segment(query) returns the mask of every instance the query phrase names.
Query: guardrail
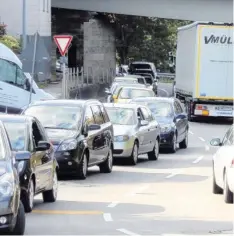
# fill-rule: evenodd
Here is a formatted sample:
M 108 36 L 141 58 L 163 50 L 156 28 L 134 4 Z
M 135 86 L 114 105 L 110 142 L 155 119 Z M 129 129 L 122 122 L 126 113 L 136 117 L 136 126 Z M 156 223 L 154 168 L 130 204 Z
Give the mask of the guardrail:
M 175 78 L 175 74 L 169 73 L 157 73 L 157 74 L 159 78 L 163 78 L 174 79 Z

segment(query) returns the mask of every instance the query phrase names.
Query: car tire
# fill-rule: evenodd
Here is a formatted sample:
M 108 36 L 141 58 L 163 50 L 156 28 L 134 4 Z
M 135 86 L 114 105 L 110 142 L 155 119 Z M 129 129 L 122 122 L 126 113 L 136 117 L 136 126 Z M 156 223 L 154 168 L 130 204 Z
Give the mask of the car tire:
M 213 194 L 222 194 L 223 192 L 222 188 L 219 187 L 216 183 L 215 174 L 214 170 L 214 166 L 213 165 L 213 170 L 212 185 L 212 190 Z
M 172 153 L 176 153 L 177 149 L 177 134 L 175 131 L 173 138 L 171 146 L 169 149 L 170 152 Z
M 233 193 L 231 192 L 228 184 L 226 171 L 225 170 L 224 177 L 224 191 L 223 189 L 224 199 L 225 203 L 232 204 L 233 202 Z
M 102 173 L 110 173 L 112 172 L 113 162 L 113 150 L 112 145 L 109 149 L 108 155 L 104 162 L 99 165 L 100 171 Z
M 149 152 L 148 155 L 148 160 L 153 161 L 154 161 L 158 160 L 159 152 L 159 141 L 160 140 L 156 139 L 155 145 L 153 149 L 153 151 Z
M 137 142 L 135 141 L 132 152 L 130 159 L 131 158 L 130 160 L 132 165 L 136 165 L 138 162 L 138 148 L 139 150 Z
M 44 203 L 45 202 L 55 202 L 57 198 L 58 185 L 58 181 L 57 172 L 58 171 L 54 170 L 53 181 L 53 186 L 51 190 L 46 191 L 42 193 Z
M 188 146 L 188 129 L 186 130 L 185 139 L 181 142 L 179 143 L 179 147 L 182 149 L 186 149 Z
M 15 226 L 12 232 L 10 233 L 13 235 L 24 235 L 25 229 L 25 212 L 24 207 L 21 201 L 20 201 L 17 217 Z
M 82 157 L 82 160 L 78 167 L 78 171 L 77 175 L 78 179 L 82 180 L 86 179 L 88 170 L 88 160 L 87 153 L 85 150 L 84 153 Z
M 22 202 L 24 206 L 25 211 L 26 213 L 30 213 L 32 211 L 34 204 L 34 200 L 35 188 L 33 179 L 30 179 L 29 185 L 27 193 L 23 194 L 22 197 Z

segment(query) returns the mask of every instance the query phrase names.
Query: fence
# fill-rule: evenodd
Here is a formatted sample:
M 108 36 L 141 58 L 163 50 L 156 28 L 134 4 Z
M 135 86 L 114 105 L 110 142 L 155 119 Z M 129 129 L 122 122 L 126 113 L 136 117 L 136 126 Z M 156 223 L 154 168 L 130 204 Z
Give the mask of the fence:
M 63 98 L 67 98 L 74 97 L 74 93 L 76 98 L 81 98 L 82 93 L 83 94 L 89 92 L 90 92 L 94 94 L 98 91 L 91 91 L 94 89 L 99 90 L 106 86 L 104 85 L 109 85 L 112 83 L 113 79 L 115 76 L 115 67 L 114 69 L 110 68 L 111 69 L 97 68 L 98 69 L 90 68 L 85 68 L 87 69 L 81 68 L 66 68 L 65 71 L 65 81 L 63 78 L 63 73 L 60 73 L 59 77 L 62 79 L 62 96 Z

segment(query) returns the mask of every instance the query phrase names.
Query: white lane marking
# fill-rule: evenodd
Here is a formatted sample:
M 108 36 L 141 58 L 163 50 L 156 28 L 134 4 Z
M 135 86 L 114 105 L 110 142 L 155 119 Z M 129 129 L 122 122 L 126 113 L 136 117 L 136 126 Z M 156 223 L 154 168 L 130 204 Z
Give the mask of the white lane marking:
M 189 130 L 189 134 L 193 135 L 194 133 L 193 132 Z
M 181 170 L 180 172 L 176 172 L 169 175 L 164 178 L 167 178 L 168 179 L 173 177 L 181 173 Z
M 204 142 L 205 142 L 205 139 L 201 137 L 199 137 L 200 140 Z
M 211 150 L 210 149 L 210 148 L 207 144 L 205 147 L 206 152 L 207 151 Z
M 151 186 L 149 185 L 145 185 L 137 189 L 133 192 L 127 193 L 126 196 L 135 196 L 136 194 L 141 192 L 149 188 Z
M 204 156 L 201 156 L 199 157 L 195 160 L 192 162 L 195 164 L 199 162 L 203 159 Z
M 159 88 L 157 89 L 165 93 L 167 98 L 168 96 L 169 98 L 169 92 L 168 91 L 164 89 Z
M 117 202 L 113 202 L 106 207 L 112 208 L 116 207 L 119 203 L 120 202 L 115 201 Z
M 104 220 L 107 222 L 113 221 L 112 217 L 110 213 L 104 213 L 103 216 Z
M 134 236 L 140 236 L 140 235 L 133 232 L 129 231 L 125 229 L 118 229 L 116 230 L 127 235 Z

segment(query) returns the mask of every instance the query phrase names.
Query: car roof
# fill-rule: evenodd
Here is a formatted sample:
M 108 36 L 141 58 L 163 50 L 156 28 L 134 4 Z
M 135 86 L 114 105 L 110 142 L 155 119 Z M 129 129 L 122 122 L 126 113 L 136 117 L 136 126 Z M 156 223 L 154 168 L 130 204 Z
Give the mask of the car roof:
M 138 107 L 142 107 L 142 105 L 136 104 L 130 104 L 126 103 L 128 104 L 116 103 L 104 103 L 102 104 L 106 107 L 112 108 L 110 107 L 117 108 L 122 108 L 133 109 L 137 109 Z
M 67 100 L 69 99 L 54 99 L 56 100 L 51 100 L 37 101 L 29 106 L 46 105 L 76 105 L 83 106 L 87 104 L 88 103 L 94 103 L 92 102 L 100 103 L 99 101 L 94 99 L 86 100 L 78 99 L 80 100 L 71 99 Z
M 122 88 L 127 89 L 138 89 L 148 91 L 152 91 L 152 89 L 143 87 L 132 87 L 128 85 L 129 86 L 125 86 Z
M 34 118 L 30 116 L 20 115 L 16 114 L 18 115 L 10 114 L 0 114 L 0 120 L 3 122 L 9 121 L 12 122 L 24 123 L 30 121 L 31 119 L 35 119 Z
M 130 76 L 127 76 L 123 77 L 116 77 L 115 79 L 116 81 L 121 80 L 135 80 L 133 81 L 137 80 L 137 77 Z
M 129 75 L 126 75 L 124 78 L 128 77 L 126 78 L 128 79 L 135 79 L 143 77 L 144 76 L 133 74 Z
M 132 99 L 133 103 L 135 100 L 136 102 L 139 101 L 162 101 L 169 102 L 171 103 L 175 101 L 175 98 L 173 97 L 139 97 L 141 98 L 136 98 Z
M 131 83 L 117 83 L 115 84 L 119 87 L 140 87 L 145 88 L 145 84 L 135 83 L 129 84 Z

